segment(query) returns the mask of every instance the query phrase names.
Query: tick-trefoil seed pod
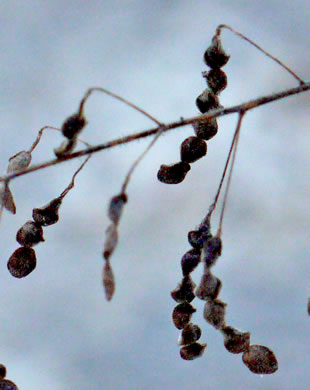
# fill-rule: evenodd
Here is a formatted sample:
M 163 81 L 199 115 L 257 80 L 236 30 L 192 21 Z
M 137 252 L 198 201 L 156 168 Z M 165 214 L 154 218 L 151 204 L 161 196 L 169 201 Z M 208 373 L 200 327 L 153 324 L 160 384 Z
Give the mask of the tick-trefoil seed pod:
M 182 161 L 186 163 L 192 163 L 196 161 L 206 155 L 207 151 L 207 145 L 206 143 L 203 139 L 193 136 L 187 138 L 182 142 L 180 150 L 181 160 Z
M 171 297 L 177 302 L 185 302 L 183 301 L 191 302 L 195 297 L 194 290 L 196 286 L 192 279 L 190 275 L 184 276 L 181 282 L 177 287 L 176 289 L 171 292 Z
M 206 266 L 209 267 L 213 266 L 220 255 L 221 255 L 222 251 L 222 243 L 221 238 L 217 236 L 213 236 L 203 243 L 203 262 L 204 260 Z
M 232 353 L 237 354 L 239 353 L 248 351 L 250 346 L 250 332 L 242 332 L 239 330 L 229 326 L 226 326 L 220 330 L 224 337 L 224 345 L 227 350 Z
M 6 375 L 6 367 L 2 364 L 0 364 L 0 379 L 4 379 Z
M 211 139 L 212 138 L 217 134 L 218 130 L 218 126 L 216 118 L 207 118 L 199 121 L 195 121 L 192 125 L 194 129 L 196 136 L 202 139 L 207 140 Z
M 60 158 L 68 154 L 75 148 L 77 141 L 76 137 L 72 139 L 67 139 L 63 141 L 59 147 L 54 149 L 54 152 L 57 158 Z
M 225 73 L 221 69 L 217 68 L 218 69 L 212 69 L 208 72 L 203 72 L 203 77 L 205 77 L 207 81 L 208 87 L 212 90 L 214 94 L 218 94 L 222 91 L 227 87 L 227 77 Z
M 121 216 L 124 205 L 128 200 L 127 196 L 124 192 L 120 194 L 115 196 L 110 200 L 110 202 L 108 210 L 108 216 L 113 223 L 118 224 L 119 220 Z
M 180 350 L 180 355 L 182 359 L 187 360 L 193 360 L 197 358 L 202 356 L 207 345 L 207 344 L 194 343 L 186 346 L 183 346 Z
M 209 67 L 214 69 L 223 67 L 228 61 L 230 57 L 230 56 L 226 54 L 222 46 L 220 38 L 218 35 L 215 35 L 212 40 L 211 44 L 207 49 L 204 54 L 204 60 L 205 62 Z
M 200 282 L 199 286 L 195 289 L 195 294 L 199 299 L 204 300 L 213 300 L 218 297 L 220 291 L 222 286 L 222 284 L 221 280 L 214 276 L 211 272 L 207 270 L 203 275 Z
M 276 357 L 272 351 L 268 348 L 264 346 L 258 345 L 251 345 L 247 351 L 243 353 L 242 358 L 244 364 L 248 367 L 250 371 L 256 374 L 271 374 L 275 372 L 278 368 L 278 363 Z
M 103 268 L 103 282 L 106 298 L 109 302 L 112 298 L 115 290 L 115 282 L 113 272 L 109 261 L 107 260 Z
M 27 168 L 30 164 L 32 157 L 30 152 L 26 151 L 22 151 L 9 158 L 9 164 L 7 169 L 7 173 L 11 173 L 21 171 Z
M 61 130 L 63 135 L 67 138 L 71 140 L 76 137 L 85 126 L 87 122 L 84 116 L 80 114 L 73 114 L 65 120 L 65 121 L 62 125 Z
M 212 237 L 210 229 L 210 225 L 209 221 L 203 221 L 200 225 L 198 229 L 199 230 L 194 230 L 189 232 L 188 235 L 188 240 L 190 244 L 194 248 L 200 249 L 203 248 L 204 243 Z
M 191 323 L 188 323 L 184 328 L 179 338 L 178 343 L 180 345 L 188 345 L 193 343 L 197 341 L 201 336 L 201 330 L 199 326 Z
M 45 241 L 43 237 L 43 230 L 40 224 L 37 223 L 33 221 L 27 221 L 18 231 L 16 237 L 17 242 L 23 246 L 30 247 L 31 247 L 37 244 L 42 241 Z
M 0 390 L 19 390 L 17 386 L 14 382 L 11 381 L 6 379 L 2 379 L 1 381 L 0 379 Z
M 218 98 L 213 92 L 211 89 L 205 89 L 203 93 L 198 96 L 196 100 L 196 104 L 201 113 L 205 113 L 211 109 L 215 109 L 219 107 L 219 102 Z
M 184 162 L 180 162 L 170 165 L 161 165 L 157 175 L 158 180 L 163 183 L 170 184 L 176 184 L 180 183 L 184 180 L 187 173 L 191 168 L 189 164 Z
M 114 251 L 117 245 L 118 241 L 118 235 L 117 226 L 113 223 L 107 228 L 106 233 L 106 235 L 104 244 L 103 257 L 107 260 L 108 260 Z
M 32 214 L 32 216 L 35 222 L 42 226 L 48 226 L 56 223 L 59 219 L 59 217 L 58 212 L 62 202 L 62 198 L 55 198 L 46 205 L 40 208 L 34 208 Z
M 36 256 L 35 252 L 32 248 L 26 247 L 21 247 L 15 250 L 9 259 L 7 265 L 8 269 L 12 275 L 17 278 L 22 278 L 26 276 L 32 272 L 36 267 Z
M 220 329 L 224 327 L 225 325 L 225 316 L 226 308 L 227 304 L 217 299 L 213 300 L 208 300 L 205 305 L 203 315 L 206 321 L 216 329 Z
M 187 302 L 183 302 L 176 306 L 173 311 L 172 315 L 172 319 L 174 324 L 178 329 L 182 329 L 190 322 L 192 315 L 196 310 L 191 304 Z
M 193 271 L 197 266 L 200 262 L 201 254 L 201 250 L 199 249 L 193 249 L 188 251 L 182 256 L 181 263 L 182 271 L 184 276 L 187 275 Z
M 13 214 L 16 214 L 16 208 L 13 196 L 7 183 L 0 183 L 0 205 Z

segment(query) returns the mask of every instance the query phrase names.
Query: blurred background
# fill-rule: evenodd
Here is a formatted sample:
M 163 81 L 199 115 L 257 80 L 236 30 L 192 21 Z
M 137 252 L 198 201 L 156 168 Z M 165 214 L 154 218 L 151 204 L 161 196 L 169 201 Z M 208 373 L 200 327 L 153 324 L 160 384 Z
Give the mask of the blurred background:
M 172 325 L 171 314 L 175 304 L 169 295 L 181 278 L 180 259 L 189 248 L 186 234 L 200 223 L 214 197 L 237 120 L 236 114 L 219 119 L 219 134 L 208 143 L 208 155 L 194 164 L 183 183 L 172 187 L 158 182 L 156 176 L 159 166 L 179 161 L 179 144 L 194 132 L 189 125 L 168 133 L 159 140 L 137 169 L 128 187 L 129 200 L 121 220 L 119 244 L 111 260 L 117 285 L 113 301 L 106 303 L 101 280 L 104 233 L 109 222 L 106 213 L 109 198 L 118 193 L 129 167 L 150 141 L 146 139 L 94 155 L 77 178 L 75 187 L 64 200 L 58 223 L 44 230 L 45 242 L 35 247 L 38 262 L 36 270 L 23 280 L 12 278 L 7 269 L 7 260 L 18 245 L 15 239 L 16 231 L 32 216 L 32 208 L 42 206 L 61 193 L 82 161 L 76 160 L 21 177 L 10 184 L 18 208 L 15 217 L 4 211 L 1 224 L 0 304 L 1 308 L 0 363 L 7 365 L 7 378 L 14 380 L 21 390 L 144 389 L 309 389 L 309 319 L 306 308 L 309 292 L 309 178 L 309 94 L 305 93 L 255 109 L 247 114 L 243 122 L 239 147 L 223 228 L 223 253 L 213 272 L 222 280 L 223 287 L 219 298 L 227 303 L 227 324 L 251 332 L 251 343 L 265 345 L 275 351 L 280 367 L 274 375 L 254 375 L 242 364 L 241 355 L 229 354 L 223 346 L 222 335 L 203 320 L 203 302 L 192 301 L 197 310 L 192 321 L 202 327 L 201 342 L 208 342 L 204 357 L 190 362 L 180 359 L 177 341 L 179 331 Z M 200 71 L 208 70 L 201 60 L 218 24 L 230 24 L 279 58 L 305 79 L 309 79 L 310 47 L 309 23 L 310 1 L 156 1 L 107 1 L 11 0 L 0 3 L 1 172 L 5 173 L 9 157 L 30 147 L 40 128 L 46 125 L 60 127 L 65 118 L 75 112 L 85 91 L 92 86 L 105 87 L 137 104 L 164 123 L 196 115 L 195 98 L 207 87 Z M 229 106 L 298 85 L 293 77 L 244 41 L 224 29 L 222 36 L 224 48 L 232 57 L 224 69 L 228 77 L 228 87 L 220 96 L 221 105 Z M 86 103 L 85 113 L 89 123 L 81 137 L 93 145 L 153 127 L 153 123 L 125 105 L 99 93 L 94 93 Z M 63 140 L 57 131 L 47 130 L 33 155 L 33 164 L 54 159 L 53 149 Z M 198 284 L 202 269 L 192 274 Z M 218 216 L 215 212 L 212 227 L 217 228 Z

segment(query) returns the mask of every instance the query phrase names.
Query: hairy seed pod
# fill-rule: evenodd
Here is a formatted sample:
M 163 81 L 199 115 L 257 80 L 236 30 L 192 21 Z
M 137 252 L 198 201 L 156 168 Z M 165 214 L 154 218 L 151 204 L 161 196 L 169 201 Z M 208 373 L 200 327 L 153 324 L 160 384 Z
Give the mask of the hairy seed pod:
M 219 107 L 219 102 L 218 98 L 213 92 L 211 89 L 205 89 L 202 94 L 199 95 L 196 100 L 196 105 L 202 114 L 212 109 L 215 109 Z
M 18 390 L 18 389 L 17 385 L 13 382 L 9 380 L 5 379 L 1 379 L 3 380 L 0 380 L 0 390 Z
M 234 328 L 229 326 L 226 326 L 220 330 L 224 337 L 224 345 L 227 350 L 232 353 L 237 354 L 239 353 L 248 351 L 250 346 L 250 332 L 242 332 L 237 329 Z
M 108 216 L 113 223 L 118 224 L 119 220 L 121 216 L 124 204 L 127 203 L 128 199 L 126 194 L 125 193 L 121 193 L 121 194 L 114 196 L 110 201 L 110 202 L 108 210 Z
M 206 267 L 210 267 L 214 265 L 219 256 L 221 256 L 222 250 L 222 243 L 221 238 L 217 236 L 213 236 L 203 243 L 203 255 L 204 253 L 203 262 L 204 260 Z
M 186 346 L 183 346 L 180 350 L 180 355 L 182 359 L 187 360 L 193 360 L 199 357 L 201 357 L 207 345 L 207 344 L 194 343 Z
M 220 291 L 222 286 L 222 284 L 221 280 L 214 276 L 211 272 L 207 270 L 203 275 L 200 282 L 199 286 L 196 288 L 195 293 L 196 297 L 202 300 L 213 300 L 218 297 Z
M 62 199 L 60 198 L 55 198 L 46 205 L 40 208 L 34 208 L 32 214 L 33 220 L 37 223 L 42 226 L 48 226 L 56 223 L 59 219 L 58 211 L 62 203 Z
M 201 254 L 201 250 L 199 249 L 193 249 L 188 251 L 183 255 L 183 256 L 181 260 L 181 264 L 183 275 L 185 276 L 192 272 L 198 265 L 200 262 Z
M 54 152 L 57 158 L 60 158 L 68 154 L 75 148 L 77 141 L 76 137 L 72 139 L 67 139 L 63 141 L 59 147 L 54 149 Z
M 107 260 L 103 268 L 103 283 L 106 297 L 107 301 L 110 301 L 112 299 L 115 289 L 115 282 L 113 273 L 112 268 L 109 261 Z
M 218 126 L 216 118 L 207 118 L 199 121 L 195 121 L 192 125 L 194 129 L 196 136 L 200 138 L 205 140 L 209 140 L 215 136 L 217 134 L 218 130 Z
M 197 341 L 201 336 L 201 330 L 199 326 L 191 323 L 188 323 L 184 328 L 179 338 L 178 343 L 180 345 L 188 345 L 193 343 Z
M 198 230 L 189 231 L 188 236 L 188 240 L 191 246 L 194 248 L 200 249 L 203 248 L 204 242 L 205 242 L 211 238 L 212 236 L 210 228 L 210 224 L 209 220 L 205 220 L 199 225 Z
M 7 183 L 0 183 L 0 201 L 1 207 L 3 207 L 7 210 L 13 214 L 16 214 L 16 208 L 13 196 Z
M 221 42 L 220 37 L 216 35 L 216 36 L 213 37 L 211 44 L 207 49 L 204 54 L 204 60 L 205 62 L 209 67 L 214 69 L 223 67 L 228 61 L 230 57 L 230 56 L 226 54 L 222 46 Z
M 17 278 L 22 278 L 26 276 L 32 272 L 36 267 L 36 256 L 35 252 L 32 248 L 26 247 L 21 247 L 15 250 L 9 259 L 7 265 L 8 269 L 12 275 Z
M 9 164 L 7 169 L 7 173 L 11 173 L 21 171 L 27 168 L 29 165 L 31 161 L 32 157 L 30 152 L 26 151 L 22 151 L 9 158 Z
M 212 69 L 208 72 L 203 72 L 203 77 L 205 77 L 207 81 L 208 87 L 212 90 L 214 94 L 218 94 L 222 91 L 227 87 L 227 77 L 225 73 L 221 69 L 217 68 L 218 69 Z
M 6 375 L 6 367 L 2 364 L 0 364 L 0 379 L 4 379 Z
M 117 245 L 118 241 L 118 235 L 117 226 L 113 223 L 107 228 L 106 233 L 104 245 L 103 256 L 106 260 L 108 260 L 114 251 Z
M 216 329 L 220 329 L 224 327 L 225 325 L 225 316 L 226 308 L 227 304 L 217 299 L 213 300 L 208 300 L 205 305 L 203 315 L 206 321 Z
M 87 123 L 86 119 L 80 114 L 73 114 L 64 121 L 61 128 L 62 134 L 67 138 L 71 140 L 76 137 L 85 126 Z
M 207 145 L 206 143 L 203 139 L 193 136 L 187 138 L 182 142 L 180 150 L 181 160 L 184 162 L 188 163 L 192 163 L 196 161 L 206 155 L 207 151 Z
M 243 353 L 242 358 L 244 364 L 248 367 L 250 371 L 256 374 L 271 374 L 278 370 L 278 363 L 276 357 L 272 351 L 268 348 L 264 346 L 258 345 L 251 345 L 247 351 Z
M 27 221 L 18 231 L 16 235 L 16 239 L 19 244 L 23 246 L 30 247 L 34 246 L 40 242 L 45 241 L 43 237 L 43 230 L 40 224 L 37 223 L 33 221 Z
M 181 282 L 177 287 L 176 289 L 171 292 L 171 297 L 177 302 L 186 302 L 184 301 L 191 302 L 195 297 L 194 290 L 196 286 L 196 285 L 193 281 L 190 275 L 184 276 Z
M 173 322 L 177 329 L 182 329 L 190 322 L 192 315 L 196 310 L 191 304 L 187 302 L 182 302 L 184 303 L 181 303 L 175 307 L 172 314 L 172 318 Z
M 184 180 L 187 173 L 191 168 L 189 164 L 184 162 L 180 162 L 170 165 L 161 165 L 157 175 L 158 180 L 163 183 L 170 184 L 176 184 L 180 183 Z

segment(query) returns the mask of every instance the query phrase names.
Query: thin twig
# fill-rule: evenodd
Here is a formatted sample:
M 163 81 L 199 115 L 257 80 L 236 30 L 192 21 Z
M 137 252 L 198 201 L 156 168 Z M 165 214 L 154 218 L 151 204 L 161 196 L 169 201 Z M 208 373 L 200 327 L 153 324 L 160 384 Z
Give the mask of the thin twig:
M 42 136 L 44 130 L 49 129 L 60 131 L 61 131 L 60 129 L 55 127 L 49 126 L 45 126 L 39 130 L 36 140 L 33 143 L 31 147 L 27 152 L 31 154 L 38 144 L 39 143 Z

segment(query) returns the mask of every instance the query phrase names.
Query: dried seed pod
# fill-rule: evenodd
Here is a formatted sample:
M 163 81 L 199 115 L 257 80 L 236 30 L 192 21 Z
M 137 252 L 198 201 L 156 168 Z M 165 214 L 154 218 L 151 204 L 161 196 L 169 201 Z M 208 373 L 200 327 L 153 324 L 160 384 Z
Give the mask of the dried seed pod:
M 249 369 L 251 371 L 256 374 L 271 374 L 275 372 L 278 368 L 278 363 L 276 357 L 272 351 L 268 348 L 264 346 L 258 345 L 251 345 L 247 351 L 243 353 L 242 358 L 243 362 Z
M 33 221 L 27 221 L 18 231 L 16 235 L 16 239 L 18 243 L 22 245 L 22 246 L 31 247 L 39 243 L 40 242 L 45 241 L 43 237 L 43 229 L 42 229 L 41 225 Z
M 121 194 L 114 196 L 110 201 L 109 207 L 108 210 L 108 216 L 113 223 L 118 224 L 119 220 L 120 219 L 124 204 L 127 203 L 128 198 L 126 194 L 125 193 L 121 193 Z
M 7 173 L 11 173 L 21 171 L 27 168 L 29 165 L 31 161 L 32 157 L 30 152 L 26 151 L 22 151 L 9 158 L 9 164 L 7 169 Z
M 6 375 L 6 367 L 2 364 L 0 364 L 0 379 L 4 379 Z
M 202 94 L 199 95 L 196 100 L 196 104 L 201 113 L 205 113 L 211 109 L 215 109 L 219 107 L 219 102 L 218 98 L 213 92 L 211 89 L 205 89 Z
M 19 278 L 23 278 L 32 272 L 36 267 L 36 256 L 35 252 L 32 248 L 26 247 L 21 247 L 16 250 L 12 254 L 8 261 L 7 266 L 12 276 Z
M 203 139 L 193 136 L 187 138 L 182 142 L 180 150 L 181 160 L 184 162 L 188 163 L 192 163 L 196 161 L 206 155 L 207 151 L 207 145 L 206 143 Z
M 3 207 L 7 210 L 13 214 L 16 214 L 16 208 L 13 196 L 11 192 L 7 183 L 0 183 L 0 201 L 1 207 Z
M 186 275 L 182 280 L 175 290 L 174 289 L 171 293 L 172 298 L 177 302 L 185 302 L 183 301 L 191 302 L 195 297 L 194 290 L 196 286 L 196 285 L 193 281 L 190 275 Z
M 201 336 L 201 330 L 199 326 L 191 323 L 189 323 L 183 329 L 179 339 L 178 342 L 179 345 L 188 345 L 193 343 L 197 341 Z
M 190 231 L 188 234 L 188 239 L 189 243 L 193 246 L 193 248 L 201 249 L 206 241 L 210 239 L 212 236 L 210 229 L 210 224 L 208 220 L 204 221 L 202 221 L 202 222 L 197 230 Z
M 59 147 L 54 149 L 54 152 L 57 158 L 60 158 L 68 154 L 75 148 L 77 141 L 76 137 L 72 139 L 67 139 L 63 141 Z
M 66 119 L 62 125 L 61 130 L 63 135 L 70 140 L 77 137 L 77 136 L 87 123 L 86 119 L 80 114 L 74 114 L 72 115 Z
M 214 300 L 218 296 L 222 286 L 222 284 L 221 280 L 214 276 L 211 272 L 207 270 L 203 275 L 200 282 L 199 286 L 195 289 L 195 294 L 199 299 L 204 300 Z
M 222 329 L 225 325 L 225 313 L 227 304 L 217 299 L 214 300 L 208 300 L 205 305 L 204 307 L 204 311 L 203 315 L 206 321 L 211 325 L 217 329 Z
M 186 346 L 183 346 L 180 350 L 180 355 L 182 359 L 187 360 L 193 360 L 197 358 L 202 356 L 207 345 L 207 344 L 194 343 Z
M 227 55 L 222 47 L 221 41 L 219 36 L 215 35 L 212 40 L 211 44 L 207 49 L 204 54 L 204 60 L 205 62 L 209 67 L 214 69 L 223 67 L 228 61 L 230 57 L 231 56 Z
M 18 390 L 18 389 L 17 385 L 13 382 L 9 380 L 5 379 L 1 379 L 3 380 L 0 380 L 0 390 Z
M 208 72 L 203 72 L 203 77 L 205 77 L 207 81 L 209 87 L 215 94 L 219 94 L 222 91 L 227 87 L 227 77 L 225 73 L 221 69 L 217 68 L 218 69 L 212 69 Z
M 213 236 L 203 243 L 203 255 L 204 253 L 203 262 L 204 260 L 206 266 L 209 267 L 213 266 L 220 255 L 221 255 L 222 251 L 222 243 L 221 238 L 217 236 Z
M 62 202 L 62 198 L 55 198 L 46 205 L 40 208 L 34 208 L 32 214 L 33 220 L 37 223 L 42 226 L 48 226 L 56 223 L 59 219 L 59 217 L 58 212 Z
M 187 275 L 193 271 L 197 266 L 200 262 L 201 254 L 201 250 L 197 249 L 193 249 L 188 251 L 182 256 L 181 263 L 182 271 L 184 276 Z
M 239 330 L 229 326 L 226 326 L 220 330 L 224 337 L 224 345 L 227 350 L 232 353 L 237 354 L 239 353 L 248 351 L 248 350 L 250 346 L 250 332 L 242 332 Z
M 180 162 L 170 165 L 161 165 L 157 175 L 158 180 L 163 183 L 170 184 L 176 184 L 180 183 L 184 180 L 187 173 L 191 168 L 189 164 L 184 162 Z
M 115 282 L 113 272 L 109 261 L 107 260 L 103 268 L 103 282 L 106 298 L 109 302 L 112 298 L 115 290 Z
M 192 315 L 196 310 L 191 304 L 187 302 L 183 302 L 176 306 L 173 311 L 172 315 L 172 319 L 174 324 L 178 329 L 182 329 L 190 322 Z
M 199 121 L 195 121 L 192 125 L 194 129 L 196 136 L 205 140 L 208 140 L 212 138 L 217 134 L 218 130 L 218 126 L 216 118 L 207 118 Z
M 107 260 L 109 259 L 116 247 L 118 242 L 118 235 L 117 226 L 113 223 L 107 228 L 106 232 L 106 236 L 105 240 L 104 245 L 103 257 Z

